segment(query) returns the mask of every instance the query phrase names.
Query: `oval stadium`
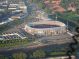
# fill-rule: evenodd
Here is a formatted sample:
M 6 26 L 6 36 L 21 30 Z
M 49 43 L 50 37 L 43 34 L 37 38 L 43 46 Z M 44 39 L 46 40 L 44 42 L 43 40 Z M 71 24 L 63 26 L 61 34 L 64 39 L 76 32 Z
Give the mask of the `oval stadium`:
M 33 22 L 25 25 L 25 26 L 24 30 L 29 33 L 33 35 L 37 34 L 38 35 L 47 35 L 45 36 L 50 35 L 58 35 L 66 32 L 66 25 L 63 23 L 59 21 L 50 21 L 52 20 L 48 21 L 42 20 L 44 21 Z

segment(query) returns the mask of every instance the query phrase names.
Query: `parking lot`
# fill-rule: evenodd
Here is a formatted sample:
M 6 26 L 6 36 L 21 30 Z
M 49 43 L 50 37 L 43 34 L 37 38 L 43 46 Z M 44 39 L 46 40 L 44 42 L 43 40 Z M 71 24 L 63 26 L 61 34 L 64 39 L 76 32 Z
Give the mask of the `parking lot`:
M 25 32 L 21 29 L 20 28 L 18 32 L 5 33 L 4 32 L 1 36 L 0 34 L 1 41 L 3 39 L 22 39 L 26 38 L 26 32 Z

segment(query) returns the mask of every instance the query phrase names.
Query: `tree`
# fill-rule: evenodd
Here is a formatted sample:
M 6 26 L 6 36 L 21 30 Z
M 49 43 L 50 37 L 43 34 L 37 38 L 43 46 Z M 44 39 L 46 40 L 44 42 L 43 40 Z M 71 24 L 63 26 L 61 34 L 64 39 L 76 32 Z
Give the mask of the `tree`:
M 9 59 L 9 58 L 3 55 L 0 55 L 0 59 Z
M 39 2 L 38 4 L 38 8 L 39 6 L 42 10 L 43 9 L 45 8 L 45 4 L 43 2 Z
M 13 59 L 26 59 L 27 57 L 27 55 L 25 53 L 21 52 L 17 53 L 15 53 L 11 56 L 13 56 Z
M 72 0 L 61 0 L 61 6 L 65 8 L 66 10 L 68 6 L 71 1 Z
M 45 8 L 44 11 L 49 14 L 52 13 L 52 10 L 48 8 Z
M 45 53 L 43 50 L 35 50 L 37 51 L 33 52 L 33 58 L 35 59 L 39 59 L 45 57 L 46 54 Z
M 37 0 L 32 0 L 32 2 L 37 3 L 39 1 Z

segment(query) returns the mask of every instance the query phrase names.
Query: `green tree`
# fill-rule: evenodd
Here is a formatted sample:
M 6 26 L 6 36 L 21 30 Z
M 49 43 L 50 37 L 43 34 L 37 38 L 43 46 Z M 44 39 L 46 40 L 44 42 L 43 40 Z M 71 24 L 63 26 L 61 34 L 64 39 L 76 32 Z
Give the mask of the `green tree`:
M 46 54 L 45 53 L 43 50 L 35 50 L 37 51 L 33 52 L 33 58 L 38 59 L 45 57 Z
M 39 6 L 42 10 L 43 9 L 45 8 L 45 4 L 43 2 L 39 2 L 38 4 L 38 8 Z
M 9 58 L 3 55 L 0 55 L 0 59 L 9 59 Z
M 11 56 L 13 56 L 13 59 L 26 59 L 27 57 L 27 55 L 25 53 L 21 52 L 17 53 L 15 53 Z
M 32 0 L 33 3 L 37 3 L 39 1 L 37 0 Z
M 52 13 L 52 10 L 48 8 L 45 8 L 44 11 L 49 14 Z

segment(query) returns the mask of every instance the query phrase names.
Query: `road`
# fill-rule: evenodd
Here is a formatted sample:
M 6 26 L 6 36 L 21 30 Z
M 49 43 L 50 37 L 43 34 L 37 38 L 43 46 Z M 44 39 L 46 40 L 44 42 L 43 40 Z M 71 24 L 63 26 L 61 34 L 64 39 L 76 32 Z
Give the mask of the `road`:
M 60 49 L 57 50 L 60 51 L 61 51 L 61 48 L 67 48 L 65 47 L 68 46 L 64 44 L 62 45 L 56 45 L 58 44 L 54 45 L 50 44 L 52 45 L 39 45 L 26 47 L 16 48 L 7 50 L 6 48 L 4 51 L 4 49 L 0 51 L 1 56 L 2 54 L 5 55 L 11 55 L 12 53 L 21 52 L 19 51 L 30 52 L 38 49 L 51 50 L 49 51 L 54 50 L 54 47 L 56 52 L 56 48 L 60 48 Z M 59 46 L 60 46 L 60 47 L 59 47 Z
M 0 49 L 0 54 L 5 54 L 5 55 L 8 55 L 12 53 L 18 52 L 18 51 L 25 51 L 25 52 L 29 52 L 31 49 L 32 51 L 36 49 L 40 49 L 40 48 L 43 49 L 44 48 L 44 49 L 48 49 L 48 50 L 52 48 L 57 47 L 58 46 L 58 49 L 63 46 L 63 47 L 66 47 L 66 45 L 63 44 L 64 42 L 71 42 L 72 40 L 70 38 L 69 39 L 68 38 L 66 40 L 64 40 L 66 38 L 66 35 L 63 35 L 58 37 L 54 37 L 53 35 L 52 37 L 43 37 L 43 38 L 39 38 L 37 41 L 27 45 L 31 45 L 27 47 L 26 45 L 23 47 L 22 45 L 21 47 L 18 46 L 17 48 L 9 49 L 9 50 L 6 48 L 6 49 L 2 49 L 2 50 Z M 20 25 L 14 27 L 14 28 L 12 28 L 4 32 L 13 32 L 13 31 L 18 31 L 19 30 L 19 28 L 23 28 L 25 24 L 27 24 L 28 21 L 30 21 L 28 19 L 24 21 L 25 22 Z M 61 45 L 61 44 L 59 44 L 60 42 L 62 42 L 62 46 L 59 46 L 59 45 Z M 45 40 L 48 40 L 48 42 L 44 42 L 42 40 L 46 41 Z M 61 38 L 61 40 L 59 40 L 59 37 Z M 48 42 L 50 41 L 51 42 L 50 44 Z M 48 44 L 45 44 L 45 43 L 48 43 Z M 33 19 L 31 21 L 35 19 Z M 35 45 L 33 45 L 34 43 Z M 58 43 L 58 45 L 57 44 Z M 42 42 L 41 41 L 42 41 Z M 39 43 L 39 44 L 38 43 Z M 32 46 L 33 45 L 33 46 Z
M 39 38 L 38 39 L 36 38 L 37 39 L 33 42 L 31 42 L 26 45 L 26 44 L 22 46 L 18 46 L 17 48 L 12 48 L 12 50 L 17 49 L 26 48 L 30 49 L 35 48 L 37 48 L 48 45 L 49 47 L 49 45 L 53 45 L 57 44 L 60 45 L 68 43 L 73 42 L 73 41 L 70 35 L 66 34 L 62 34 L 57 36 L 52 36 Z M 2 49 L 4 48 L 0 49 L 1 52 L 3 50 L 4 51 L 9 49 L 7 48 Z M 9 50 L 11 50 L 10 48 Z

